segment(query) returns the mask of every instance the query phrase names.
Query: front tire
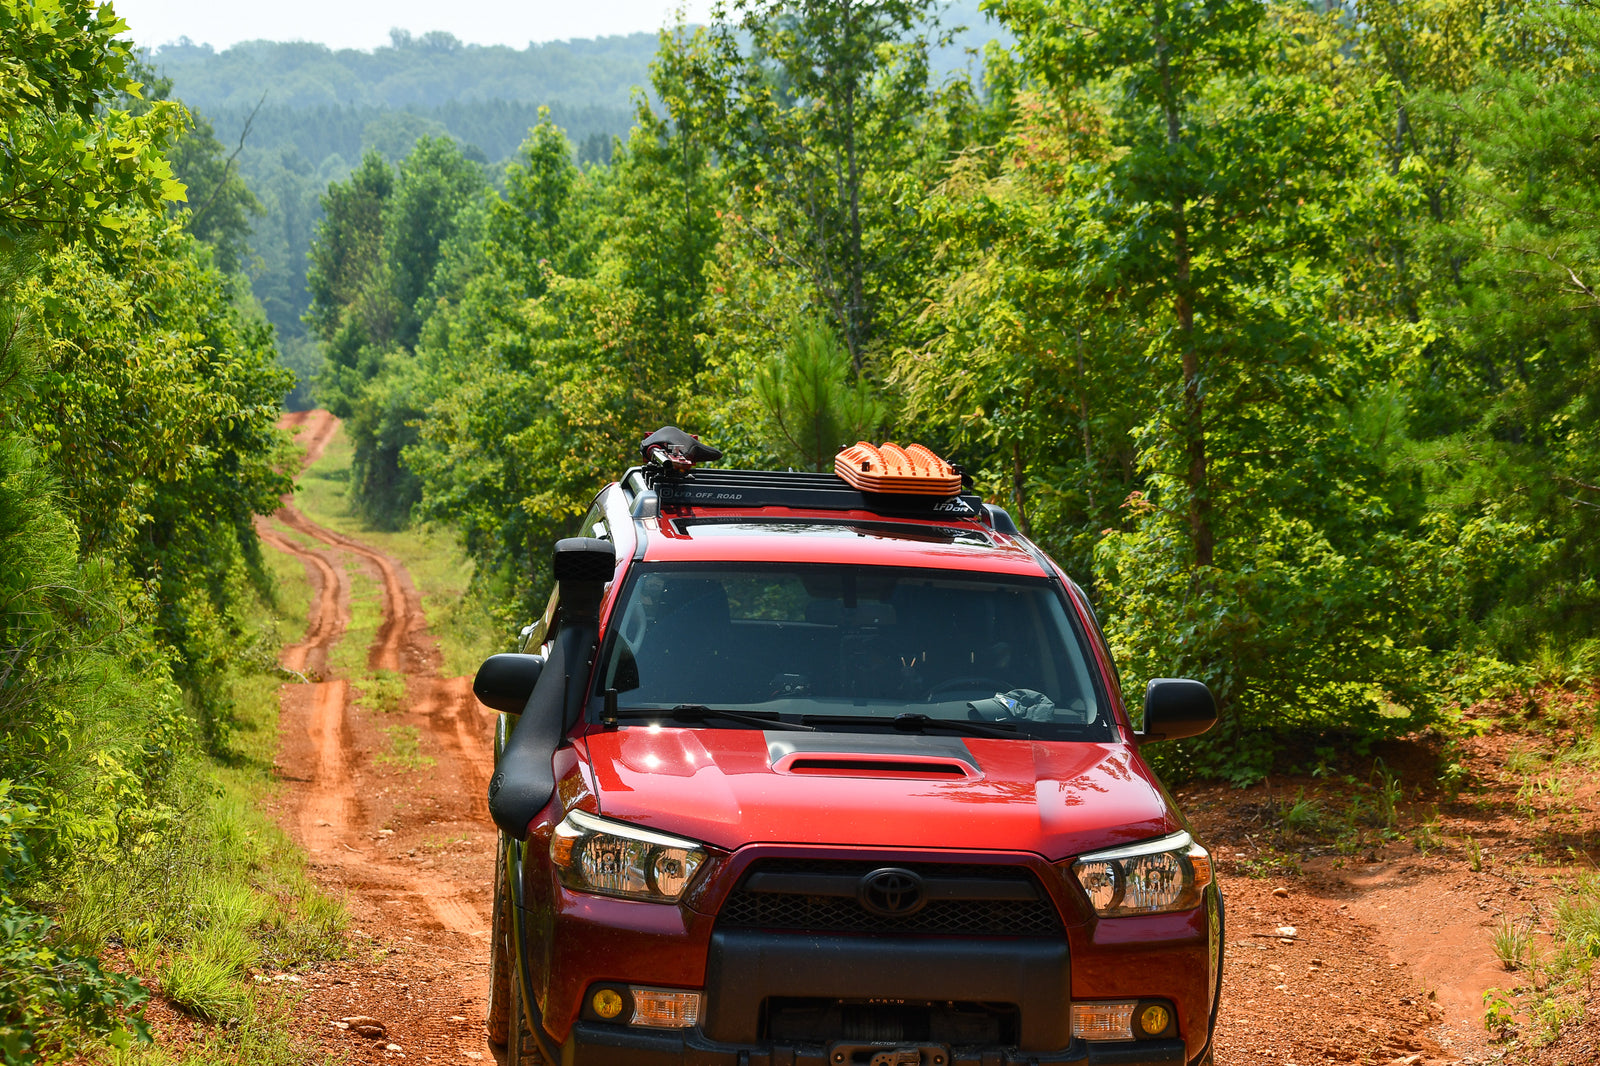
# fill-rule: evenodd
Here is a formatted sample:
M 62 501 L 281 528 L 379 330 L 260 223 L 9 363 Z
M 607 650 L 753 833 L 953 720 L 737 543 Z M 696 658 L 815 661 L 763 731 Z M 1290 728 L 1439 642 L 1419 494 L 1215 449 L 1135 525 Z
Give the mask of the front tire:
M 486 1027 L 488 1039 L 494 1046 L 505 1046 L 508 1041 L 510 1025 L 513 979 L 511 928 L 511 902 L 506 886 L 504 845 L 497 846 L 495 869 L 490 954 L 490 986 Z
M 506 1047 L 506 1066 L 545 1066 L 546 1060 L 531 1028 L 531 1013 L 526 1007 L 524 992 L 519 981 L 513 979 L 511 1001 L 513 1008 L 509 1036 Z

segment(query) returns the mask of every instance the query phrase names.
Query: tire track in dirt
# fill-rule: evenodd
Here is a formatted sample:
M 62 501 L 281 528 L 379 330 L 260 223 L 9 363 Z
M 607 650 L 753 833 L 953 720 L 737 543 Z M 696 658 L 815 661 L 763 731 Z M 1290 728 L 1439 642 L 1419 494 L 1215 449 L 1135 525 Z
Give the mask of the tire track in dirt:
M 319 553 L 305 548 L 277 531 L 264 521 L 257 521 L 257 531 L 263 542 L 278 550 L 297 557 L 314 572 L 313 585 L 317 590 L 317 595 L 311 606 L 307 632 L 303 640 L 285 647 L 280 657 L 280 663 L 285 669 L 304 675 L 308 673 L 319 676 L 327 669 L 327 652 L 343 635 L 348 614 L 348 587 L 339 571 Z
M 402 566 L 387 556 L 357 541 L 321 527 L 307 518 L 290 504 L 286 504 L 275 516 L 288 527 L 329 547 L 340 548 L 365 560 L 377 570 L 383 587 L 382 622 L 368 656 L 368 668 L 401 671 L 401 651 L 408 651 L 423 661 L 407 665 L 426 668 L 426 621 L 416 589 L 401 579 Z
M 300 1024 L 342 1055 L 372 1062 L 421 1051 L 425 1060 L 480 1061 L 489 1055 L 481 1020 L 486 999 L 494 832 L 484 798 L 492 763 L 492 713 L 476 704 L 469 679 L 439 677 L 437 643 L 429 636 L 420 594 L 401 563 L 369 545 L 318 525 L 286 499 L 272 519 L 258 524 L 264 544 L 302 559 L 316 593 L 304 640 L 284 648 L 282 665 L 306 675 L 309 683 L 284 686 L 280 731 L 279 776 L 289 783 L 283 820 L 309 856 L 313 875 L 329 890 L 345 897 L 359 936 L 370 938 L 388 960 L 305 975 Z M 367 670 L 399 673 L 406 689 L 398 709 L 390 713 L 361 706 L 358 678 L 330 677 L 329 656 L 351 621 L 350 567 L 381 590 L 381 623 L 367 653 Z M 324 410 L 290 414 L 280 423 L 298 434 L 310 466 L 339 429 L 339 422 Z M 375 1044 L 328 1025 L 330 1020 L 356 1013 L 380 1018 L 387 1035 Z M 416 751 L 410 764 L 390 769 L 390 749 L 401 730 L 415 730 Z

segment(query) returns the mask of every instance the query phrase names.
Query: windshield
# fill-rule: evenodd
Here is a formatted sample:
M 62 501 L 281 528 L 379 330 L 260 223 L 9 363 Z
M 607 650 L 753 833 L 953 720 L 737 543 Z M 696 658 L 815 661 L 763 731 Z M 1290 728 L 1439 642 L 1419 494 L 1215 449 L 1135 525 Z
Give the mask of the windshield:
M 1116 734 L 1088 664 L 1087 651 L 1060 590 L 1049 580 L 919 569 L 770 564 L 641 567 L 634 572 L 615 611 L 602 655 L 599 691 L 615 688 L 620 717 L 637 725 L 649 720 L 648 709 L 699 708 L 695 714 L 678 716 L 707 727 L 750 728 L 753 723 L 703 713 L 710 709 L 846 729 L 857 718 L 862 726 L 937 727 L 937 720 L 995 724 L 983 733 L 1069 740 L 1112 740 Z

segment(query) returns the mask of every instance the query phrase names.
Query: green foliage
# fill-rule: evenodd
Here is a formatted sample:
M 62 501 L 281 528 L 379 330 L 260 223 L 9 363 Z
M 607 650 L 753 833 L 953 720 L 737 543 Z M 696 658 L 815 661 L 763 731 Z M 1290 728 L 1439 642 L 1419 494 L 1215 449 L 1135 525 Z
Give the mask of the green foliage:
M 238 251 L 238 218 L 203 215 L 204 201 L 167 213 L 183 196 L 166 149 L 238 207 L 250 201 L 201 129 L 183 140 L 184 114 L 177 104 L 140 102 L 122 26 L 106 4 L 0 1 L 0 35 L 8 61 L 0 75 L 0 119 L 8 149 L 0 175 L 0 885 L 0 1056 L 7 1062 L 64 1060 L 107 1042 L 117 1049 L 146 1034 L 137 1010 L 146 993 L 135 979 L 102 970 L 94 957 L 113 931 L 134 951 L 134 924 L 154 922 L 158 909 L 100 909 L 84 901 L 103 888 L 178 884 L 171 867 L 149 877 L 153 858 L 179 845 L 218 844 L 220 823 L 206 820 L 218 789 L 193 787 L 212 755 L 237 758 L 236 672 L 264 662 L 249 607 L 266 582 L 252 524 L 287 492 L 277 402 L 289 382 L 274 366 L 271 330 L 242 311 L 239 287 L 215 265 Z M 191 865 L 197 880 L 218 881 L 218 866 Z
M 992 0 L 1017 47 L 986 49 L 982 79 L 937 73 L 948 40 L 928 2 L 733 0 L 705 27 L 664 32 L 632 133 L 607 153 L 582 153 L 544 112 L 494 194 L 471 176 L 470 152 L 427 137 L 399 171 L 373 155 L 349 182 L 333 185 L 314 260 L 311 322 L 330 360 L 322 387 L 352 428 L 357 493 L 368 519 L 393 525 L 408 514 L 454 528 L 474 561 L 477 592 L 524 616 L 538 609 L 549 542 L 572 532 L 594 488 L 633 460 L 635 442 L 658 425 L 679 421 L 724 449 L 733 464 L 827 467 L 834 447 L 878 432 L 950 454 L 1093 594 L 1133 703 L 1147 678 L 1187 673 L 1211 685 L 1224 715 L 1218 730 L 1155 756 L 1165 772 L 1255 781 L 1292 745 L 1363 745 L 1453 719 L 1450 706 L 1539 673 L 1577 685 L 1594 659 L 1600 566 L 1596 363 L 1594 81 L 1600 21 L 1587 6 L 1419 0 L 1331 9 L 1289 3 L 1062 0 Z M 1347 811 L 1349 845 L 1394 830 L 1392 781 Z
M 418 441 L 403 456 L 422 484 L 422 515 L 453 524 L 477 565 L 476 582 L 526 611 L 541 597 L 548 545 L 571 528 L 604 478 L 630 461 L 644 435 L 677 418 L 703 364 L 700 316 L 710 282 L 705 267 L 719 230 L 715 214 L 716 177 L 707 172 L 708 150 L 684 89 L 683 72 L 698 40 L 683 33 L 663 35 L 663 57 L 653 72 L 667 115 L 656 117 L 641 103 L 641 123 L 607 169 L 577 170 L 562 133 L 550 124 L 536 128 L 506 175 L 506 198 L 494 202 L 476 268 L 456 300 L 441 306 L 425 326 L 408 386 L 429 398 Z
M 237 603 L 258 556 L 251 516 L 272 511 L 291 484 L 281 472 L 283 437 L 274 425 L 288 377 L 275 367 L 269 329 L 238 314 L 230 284 L 211 267 L 193 239 L 158 214 L 131 220 L 114 255 L 72 245 L 44 258 L 40 271 L 18 293 L 38 323 L 44 349 L 37 386 L 30 400 L 32 429 L 56 471 L 86 555 L 105 555 L 143 586 L 162 642 L 178 651 L 177 675 L 199 702 L 207 735 L 215 739 L 226 727 L 227 709 L 204 682 L 239 652 L 246 635 L 230 604 Z
M 759 368 L 752 387 L 767 419 L 771 449 L 799 468 L 817 471 L 832 470 L 834 457 L 838 451 L 872 435 L 885 419 L 885 410 L 863 377 L 850 381 L 850 355 L 824 323 L 803 320 L 796 323 L 790 344 L 779 357 Z
M 136 1012 L 148 995 L 139 983 L 120 974 L 106 973 L 94 957 L 63 949 L 56 941 L 52 921 L 13 900 L 8 890 L 26 878 L 33 861 L 26 837 L 38 827 L 44 813 L 36 805 L 20 802 L 12 783 L 0 779 L 0 1061 L 9 1066 L 67 1061 L 72 1055 L 74 1038 L 83 1031 L 104 1037 L 114 1046 L 125 1047 L 135 1040 L 149 1040 L 148 1028 Z
M 484 202 L 489 190 L 483 170 L 447 138 L 421 138 L 396 172 L 377 153 L 369 153 L 347 183 L 335 183 L 322 201 L 327 216 L 318 226 L 308 280 L 313 298 L 305 319 L 324 343 L 326 360 L 317 391 L 329 408 L 346 419 L 355 446 L 354 497 L 364 515 L 382 528 L 403 525 L 419 495 L 416 480 L 399 459 L 403 449 L 417 440 L 414 425 L 424 401 L 412 398 L 416 376 L 407 369 L 424 320 L 438 302 L 455 296 L 471 270 L 465 261 L 487 222 Z
M 90 234 L 102 240 L 114 240 L 127 223 L 119 207 L 155 209 L 164 201 L 183 200 L 185 195 L 161 149 L 180 126 L 182 111 L 176 105 L 160 103 L 141 116 L 106 107 L 115 92 L 136 96 L 140 87 L 130 79 L 130 46 L 117 37 L 128 29 L 108 5 L 88 0 L 0 0 L 0 37 L 4 38 L 7 61 L 0 71 L 0 138 L 9 146 L 0 171 L 0 235 L 40 231 L 69 238 Z
M 939 38 L 932 0 L 827 1 L 737 0 L 717 5 L 691 84 L 707 110 L 736 197 L 730 226 L 800 277 L 837 327 L 859 373 L 870 348 L 881 342 L 879 321 L 916 283 L 922 259 L 914 235 L 915 215 L 903 196 L 926 178 L 927 164 L 943 147 L 925 122 L 935 98 L 930 82 L 929 50 Z
M 183 213 L 187 230 L 213 250 L 215 265 L 226 274 L 239 273 L 248 257 L 252 220 L 262 214 L 262 205 L 237 171 L 237 157 L 243 146 L 228 154 L 215 134 L 212 122 L 190 110 L 186 122 L 165 152 L 175 177 L 192 192 L 186 204 L 169 204 L 169 214 Z M 129 71 L 141 85 L 138 95 L 125 95 L 118 103 L 137 116 L 171 97 L 172 81 L 152 71 L 143 55 L 130 58 Z

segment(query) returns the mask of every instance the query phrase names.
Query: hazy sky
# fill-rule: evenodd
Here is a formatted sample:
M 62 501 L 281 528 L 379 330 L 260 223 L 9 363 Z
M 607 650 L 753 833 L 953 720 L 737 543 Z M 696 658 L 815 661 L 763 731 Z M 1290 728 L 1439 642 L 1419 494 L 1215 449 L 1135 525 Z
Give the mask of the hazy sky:
M 388 42 L 390 28 L 402 28 L 417 34 L 442 29 L 469 43 L 509 45 L 521 49 L 528 43 L 655 30 L 668 21 L 680 5 L 692 21 L 704 21 L 712 0 L 445 0 L 239 0 L 114 0 L 114 9 L 129 24 L 133 41 L 151 48 L 186 36 L 196 43 L 208 43 L 220 50 L 240 41 L 255 39 L 316 41 L 336 47 L 371 48 Z

